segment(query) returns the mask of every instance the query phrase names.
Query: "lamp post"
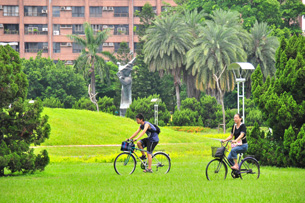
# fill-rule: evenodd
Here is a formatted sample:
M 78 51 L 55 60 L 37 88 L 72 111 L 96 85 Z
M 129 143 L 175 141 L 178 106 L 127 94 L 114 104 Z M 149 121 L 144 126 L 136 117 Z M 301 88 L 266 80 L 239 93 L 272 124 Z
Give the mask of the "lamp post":
M 160 99 L 158 98 L 154 98 L 150 101 L 154 103 L 155 103 L 154 106 L 154 113 L 155 123 L 154 121 L 155 125 L 158 125 L 158 104 L 160 101 Z
M 243 111 L 242 115 L 244 124 L 245 122 L 245 118 L 244 109 L 245 111 L 244 104 L 244 84 L 246 80 L 245 78 L 242 78 L 241 74 L 241 70 L 253 70 L 255 69 L 253 65 L 251 63 L 245 62 L 237 62 L 229 65 L 228 70 L 233 70 L 237 85 L 237 101 L 238 113 L 240 113 L 240 98 L 242 98 Z M 240 94 L 240 91 L 239 84 L 242 83 L 242 94 Z M 237 77 L 234 70 L 237 70 L 239 74 L 239 78 L 237 78 Z

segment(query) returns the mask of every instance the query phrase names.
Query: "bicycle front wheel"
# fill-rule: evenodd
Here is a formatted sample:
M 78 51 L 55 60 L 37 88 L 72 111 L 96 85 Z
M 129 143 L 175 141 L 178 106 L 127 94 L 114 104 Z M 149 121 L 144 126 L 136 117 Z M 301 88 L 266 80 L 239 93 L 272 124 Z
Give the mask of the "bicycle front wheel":
M 243 159 L 240 165 L 240 173 L 241 179 L 248 179 L 252 180 L 254 179 L 258 179 L 260 175 L 260 167 L 258 161 L 256 159 L 252 158 L 248 157 L 250 158 L 247 158 Z
M 116 158 L 114 162 L 114 168 L 117 174 L 121 175 L 125 175 L 132 174 L 134 171 L 136 167 L 136 161 L 135 156 L 129 153 L 125 152 L 120 154 L 116 157 Z
M 226 179 L 227 173 L 227 167 L 224 162 L 218 159 L 213 159 L 215 160 L 210 161 L 207 166 L 206 169 L 206 175 L 207 179 L 211 181 L 218 180 L 222 180 Z
M 165 174 L 169 172 L 171 167 L 171 162 L 170 157 L 166 154 L 162 152 L 156 152 L 152 157 L 152 169 L 154 173 L 156 173 Z

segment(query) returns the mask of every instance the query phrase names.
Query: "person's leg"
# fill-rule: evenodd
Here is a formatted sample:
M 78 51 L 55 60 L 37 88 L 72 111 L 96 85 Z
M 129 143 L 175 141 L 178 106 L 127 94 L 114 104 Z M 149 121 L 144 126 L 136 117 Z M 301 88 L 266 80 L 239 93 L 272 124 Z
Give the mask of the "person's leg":
M 138 148 L 143 150 L 142 141 L 143 140 L 139 140 L 137 143 Z M 145 155 L 144 151 L 141 151 L 143 157 L 144 155 L 145 157 Z
M 237 147 L 233 147 L 235 148 L 232 148 L 228 157 L 228 159 L 231 165 L 234 165 L 230 168 L 234 167 L 233 168 L 237 167 L 236 166 L 237 162 Z M 238 165 L 237 166 L 238 168 Z
M 234 149 L 234 154 L 235 156 L 232 155 L 234 163 L 234 166 L 230 167 L 233 169 L 239 170 L 239 168 L 237 160 L 237 154 L 246 152 L 248 147 L 248 145 L 246 144 L 242 144 L 244 145 L 236 146 L 236 147 L 231 150 L 232 151 Z
M 152 154 L 155 147 L 158 143 L 159 142 L 148 142 L 147 149 L 148 165 L 148 170 L 151 170 L 152 162 Z

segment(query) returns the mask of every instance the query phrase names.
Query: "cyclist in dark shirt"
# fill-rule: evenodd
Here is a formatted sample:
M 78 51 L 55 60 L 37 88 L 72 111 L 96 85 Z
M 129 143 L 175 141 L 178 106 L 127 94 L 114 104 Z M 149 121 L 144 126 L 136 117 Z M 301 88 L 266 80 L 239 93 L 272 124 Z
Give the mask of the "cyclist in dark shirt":
M 159 141 L 158 132 L 157 134 L 156 129 L 154 125 L 144 120 L 144 116 L 142 114 L 138 114 L 136 117 L 137 123 L 141 125 L 140 126 L 138 129 L 129 139 L 131 139 L 135 137 L 139 134 L 139 136 L 133 141 L 137 141 L 140 138 L 146 133 L 148 137 L 140 140 L 137 142 L 137 146 L 141 149 L 147 147 L 148 167 L 147 169 L 142 172 L 147 172 L 152 173 L 151 165 L 152 163 L 152 154 L 154 149 L 158 143 Z M 142 160 L 146 159 L 145 153 L 142 151 L 141 150 L 142 156 L 140 157 Z M 143 131 L 140 133 L 141 129 Z
M 239 168 L 237 160 L 237 154 L 246 152 L 248 148 L 248 146 L 246 136 L 246 127 L 244 123 L 242 123 L 242 118 L 240 114 L 235 114 L 234 119 L 235 124 L 233 126 L 231 131 L 231 135 L 226 139 L 221 141 L 225 142 L 232 139 L 234 135 L 234 140 L 232 140 L 232 143 L 235 144 L 240 141 L 242 141 L 241 145 L 237 145 L 236 147 L 232 148 L 230 154 L 228 155 L 228 159 L 230 163 L 233 166 L 230 168 L 237 170 L 239 170 Z

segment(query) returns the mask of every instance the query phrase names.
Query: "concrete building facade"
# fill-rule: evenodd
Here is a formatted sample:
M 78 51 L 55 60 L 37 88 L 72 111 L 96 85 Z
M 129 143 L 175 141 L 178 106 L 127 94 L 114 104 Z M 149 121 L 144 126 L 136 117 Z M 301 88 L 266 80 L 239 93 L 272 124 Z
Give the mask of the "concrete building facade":
M 68 39 L 67 35 L 72 34 L 84 35 L 83 22 L 90 22 L 95 32 L 110 28 L 111 35 L 101 48 L 106 51 L 115 52 L 119 47 L 120 42 L 127 42 L 132 52 L 136 48 L 136 44 L 139 40 L 137 35 L 134 32 L 134 27 L 140 23 L 140 19 L 134 16 L 136 10 L 141 10 L 145 3 L 148 2 L 152 5 L 156 14 L 160 14 L 163 7 L 162 0 L 67 0 L 0 0 L 0 45 L 10 44 L 16 50 L 20 53 L 20 57 L 25 58 L 35 57 L 38 51 L 42 50 L 42 56 L 51 58 L 54 60 L 64 60 L 70 63 L 78 57 L 82 48 Z M 165 0 L 166 3 L 175 6 L 174 0 Z

